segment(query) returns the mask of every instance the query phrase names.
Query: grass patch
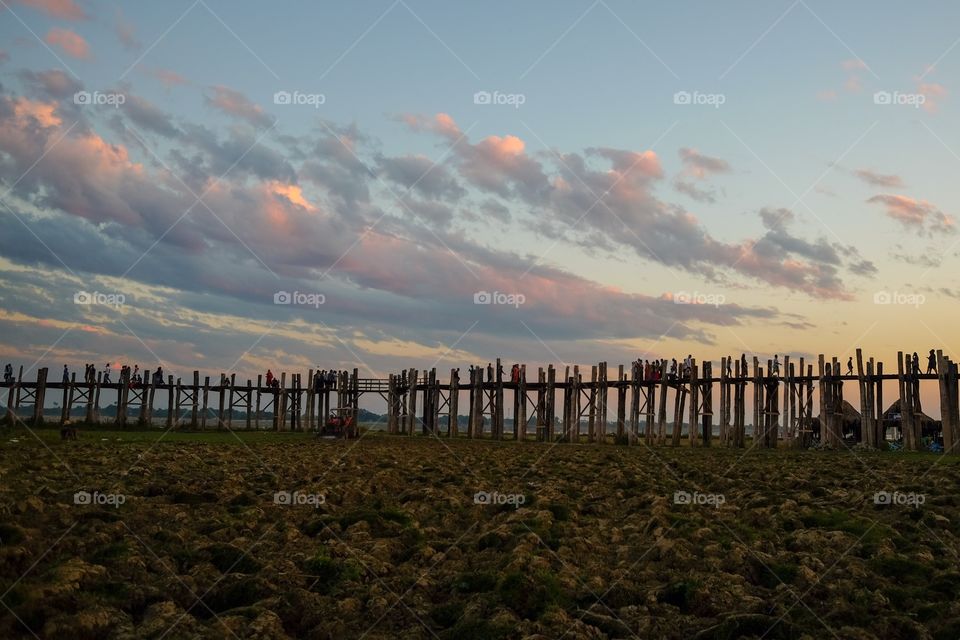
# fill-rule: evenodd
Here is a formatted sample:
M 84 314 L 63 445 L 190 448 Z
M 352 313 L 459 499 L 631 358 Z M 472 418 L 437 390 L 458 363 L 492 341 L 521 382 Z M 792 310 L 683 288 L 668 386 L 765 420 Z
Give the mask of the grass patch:
M 544 613 L 549 606 L 559 604 L 561 599 L 561 592 L 558 579 L 553 574 L 545 572 L 538 572 L 531 575 L 526 573 L 517 571 L 506 574 L 497 585 L 497 592 L 501 603 L 510 608 L 518 615 L 529 620 L 536 620 Z

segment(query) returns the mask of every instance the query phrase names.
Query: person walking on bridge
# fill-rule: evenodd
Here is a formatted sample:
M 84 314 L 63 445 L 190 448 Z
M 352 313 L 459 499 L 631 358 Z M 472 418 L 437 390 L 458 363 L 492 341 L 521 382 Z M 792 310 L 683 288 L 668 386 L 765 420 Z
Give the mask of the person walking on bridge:
M 937 374 L 937 368 L 936 357 L 935 350 L 931 349 L 928 356 L 928 364 L 926 372 L 928 374 Z

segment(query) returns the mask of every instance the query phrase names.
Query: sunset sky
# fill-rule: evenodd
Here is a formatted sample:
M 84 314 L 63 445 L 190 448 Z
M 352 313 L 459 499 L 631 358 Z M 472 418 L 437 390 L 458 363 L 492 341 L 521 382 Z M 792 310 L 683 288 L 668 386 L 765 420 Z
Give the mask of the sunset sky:
M 447 369 L 501 358 L 531 366 L 693 355 L 703 360 L 736 353 L 849 356 L 857 345 L 895 371 L 896 350 L 957 352 L 960 138 L 960 28 L 960 5 L 954 2 L 889 3 L 804 1 L 644 3 L 630 2 L 231 2 L 216 0 L 114 3 L 78 0 L 1 0 L 0 25 L 0 360 L 30 367 L 115 363 L 161 364 L 172 374 L 233 372 L 241 379 L 266 371 L 347 368 L 378 376 L 407 367 Z M 293 304 L 274 304 L 277 292 L 299 293 Z M 93 304 L 76 304 L 79 292 L 99 293 Z M 491 304 L 474 303 L 480 292 L 498 293 Z

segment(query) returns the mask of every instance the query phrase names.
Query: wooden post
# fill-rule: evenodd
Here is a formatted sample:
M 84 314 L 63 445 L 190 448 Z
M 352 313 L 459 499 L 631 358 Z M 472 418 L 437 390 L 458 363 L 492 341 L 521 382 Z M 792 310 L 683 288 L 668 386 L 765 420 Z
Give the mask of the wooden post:
M 61 412 L 59 424 L 61 426 L 65 423 L 69 416 L 70 404 L 70 394 L 72 383 L 75 383 L 75 372 L 73 372 L 72 379 L 68 378 L 67 382 L 62 385 L 62 389 Z
M 459 392 L 459 369 L 452 369 L 451 372 L 449 389 L 448 394 L 448 420 L 447 435 L 450 437 L 457 437 L 459 433 L 458 416 Z
M 713 408 L 713 384 L 712 361 L 703 362 L 703 371 L 704 377 L 702 395 L 702 410 L 701 414 L 702 426 L 701 440 L 704 447 L 710 447 L 712 442 Z
M 689 381 L 690 393 L 689 422 L 688 432 L 689 442 L 691 447 L 700 446 L 699 432 L 700 424 L 699 417 L 699 378 L 698 365 L 692 357 L 690 363 Z
M 496 381 L 495 398 L 495 415 L 492 419 L 496 426 L 496 439 L 501 440 L 504 438 L 504 402 L 502 366 L 501 359 L 497 357 L 495 376 Z
M 307 431 L 313 431 L 315 408 L 316 393 L 317 387 L 316 381 L 317 381 L 316 375 L 320 374 L 318 369 L 316 373 L 312 368 L 308 370 L 308 381 L 306 389 L 306 403 Z
M 218 430 L 222 430 L 226 427 L 224 416 L 225 396 L 226 396 L 224 387 L 225 385 L 226 378 L 225 374 L 221 373 L 220 380 L 218 398 L 218 422 L 217 426 Z M 274 407 L 275 420 L 276 422 L 276 404 Z
M 958 368 L 957 364 L 948 359 L 946 362 L 948 367 L 947 374 L 948 410 L 951 417 L 952 433 L 950 447 L 944 447 L 946 453 L 956 454 L 960 449 L 960 387 L 958 387 Z
M 12 426 L 16 423 L 17 418 L 15 409 L 19 386 L 19 380 L 15 378 L 8 389 L 6 407 L 6 422 L 8 426 Z M 92 415 L 90 409 L 88 409 L 88 416 Z M 92 422 L 91 417 L 88 417 L 88 422 Z M 20 368 L 22 374 L 22 365 Z M 92 390 L 90 396 L 92 399 Z
M 150 394 L 152 387 L 152 376 L 150 370 L 145 370 L 143 375 L 144 383 L 141 388 L 141 403 L 139 411 L 138 420 L 138 425 L 144 425 L 148 424 L 150 409 Z
M 255 428 L 260 429 L 261 413 L 261 402 L 262 378 L 262 374 L 258 374 L 256 388 L 255 411 Z
M 627 379 L 624 374 L 624 367 L 621 363 L 618 368 L 617 403 L 617 419 L 616 430 L 618 442 L 623 442 L 626 434 L 626 404 L 627 392 L 629 387 L 626 385 Z M 635 432 L 631 429 L 631 437 L 627 439 L 628 444 L 632 442 L 632 437 Z
M 597 378 L 598 368 L 596 364 L 591 367 L 591 379 L 589 388 L 588 403 L 588 442 L 595 442 L 597 427 L 596 421 L 597 417 L 596 412 L 597 390 L 598 383 Z
M 668 385 L 666 367 L 666 361 L 661 359 L 660 364 L 661 379 L 660 380 L 660 394 L 658 410 L 658 424 L 657 443 L 663 446 L 666 442 L 667 402 L 667 391 Z
M 200 429 L 205 431 L 207 424 L 209 405 L 209 397 L 210 377 L 205 375 L 202 392 L 202 405 L 200 419 Z
M 227 429 L 232 431 L 232 420 L 233 414 L 235 393 L 234 389 L 235 385 L 235 372 L 227 379 L 229 381 L 228 404 L 227 415 L 226 419 L 227 423 Z
M 519 440 L 522 441 L 526 438 L 527 422 L 527 393 L 526 370 L 526 364 L 521 364 L 519 374 L 519 387 L 515 393 L 519 394 L 520 401 L 519 404 L 519 418 L 515 412 L 515 432 L 519 429 Z
M 674 399 L 674 422 L 671 437 L 673 447 L 679 447 L 681 443 L 685 395 L 685 390 L 678 375 L 675 387 L 676 391 Z
M 174 424 L 174 381 L 173 376 L 168 374 L 167 388 L 168 394 L 166 428 L 168 430 L 172 429 Z
M 546 437 L 548 441 L 553 442 L 555 437 L 555 412 L 556 382 L 556 371 L 552 363 L 547 370 L 547 389 L 545 399 L 544 419 L 546 424 Z
M 408 416 L 407 435 L 414 435 L 416 423 L 417 390 L 418 374 L 418 369 L 410 369 L 409 377 L 408 410 Z

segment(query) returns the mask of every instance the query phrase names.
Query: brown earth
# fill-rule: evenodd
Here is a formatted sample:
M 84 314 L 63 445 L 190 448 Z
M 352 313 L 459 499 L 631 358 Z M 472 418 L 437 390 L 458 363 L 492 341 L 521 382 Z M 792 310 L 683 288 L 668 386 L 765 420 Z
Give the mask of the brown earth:
M 101 442 L 96 438 L 46 447 L 28 437 L 0 448 L 0 637 L 85 638 L 624 638 L 960 638 L 960 466 L 952 459 L 890 453 L 744 451 L 454 441 L 372 435 L 353 443 L 296 440 L 250 444 Z M 924 494 L 922 506 L 874 504 L 876 490 Z M 124 504 L 73 504 L 77 490 L 123 496 Z M 275 504 L 275 491 L 298 491 L 301 504 Z M 475 504 L 476 492 L 499 492 L 505 504 Z M 696 492 L 705 504 L 675 504 L 676 491 Z

